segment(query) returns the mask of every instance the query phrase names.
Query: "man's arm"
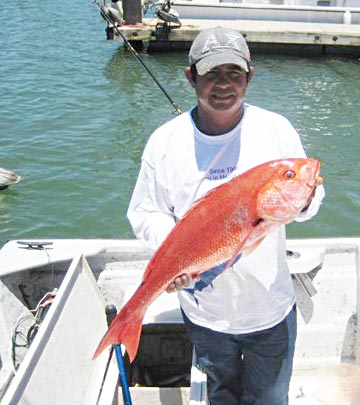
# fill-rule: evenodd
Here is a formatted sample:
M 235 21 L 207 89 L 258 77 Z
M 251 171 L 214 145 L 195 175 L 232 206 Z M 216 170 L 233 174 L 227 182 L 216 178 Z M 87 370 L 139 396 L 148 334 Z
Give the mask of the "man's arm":
M 156 174 L 153 166 L 147 161 L 143 159 L 141 167 L 129 206 L 127 215 L 135 235 L 148 249 L 155 250 L 158 248 L 175 224 L 175 219 L 173 215 L 173 210 L 170 204 L 166 188 L 157 181 Z

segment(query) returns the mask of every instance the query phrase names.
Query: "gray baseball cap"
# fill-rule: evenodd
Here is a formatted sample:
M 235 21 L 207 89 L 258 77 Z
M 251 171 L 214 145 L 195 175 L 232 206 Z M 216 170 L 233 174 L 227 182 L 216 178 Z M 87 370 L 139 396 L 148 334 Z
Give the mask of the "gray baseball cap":
M 190 65 L 195 64 L 199 75 L 204 75 L 217 66 L 224 64 L 234 64 L 240 66 L 245 72 L 249 72 L 250 54 L 249 49 L 244 37 L 238 32 L 239 31 L 218 26 L 218 27 L 211 28 L 202 30 L 197 36 L 194 41 L 189 52 L 189 61 Z

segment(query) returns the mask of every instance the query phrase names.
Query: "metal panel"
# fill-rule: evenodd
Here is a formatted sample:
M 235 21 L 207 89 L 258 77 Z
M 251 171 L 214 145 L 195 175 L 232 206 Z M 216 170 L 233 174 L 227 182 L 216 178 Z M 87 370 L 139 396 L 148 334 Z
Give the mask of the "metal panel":
M 104 303 L 91 270 L 83 255 L 78 255 L 73 261 L 53 303 L 11 385 L 3 400 L 2 404 L 21 405 L 29 404 L 46 405 L 50 403 L 54 405 L 61 404 L 75 405 L 96 403 L 107 361 L 107 352 L 92 361 L 92 356 L 100 339 L 107 328 L 104 310 Z

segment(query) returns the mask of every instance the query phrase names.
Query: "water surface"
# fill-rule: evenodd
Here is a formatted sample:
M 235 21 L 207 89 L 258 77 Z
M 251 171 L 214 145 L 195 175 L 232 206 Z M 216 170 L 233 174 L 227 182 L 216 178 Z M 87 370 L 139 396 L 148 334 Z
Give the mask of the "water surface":
M 0 166 L 14 170 L 23 177 L 22 182 L 0 193 L 0 243 L 15 238 L 131 238 L 132 233 L 126 218 L 126 210 L 138 170 L 139 160 L 147 138 L 156 127 L 174 116 L 172 107 L 137 61 L 116 42 L 105 40 L 105 24 L 90 1 L 50 0 L 40 6 L 38 2 L 22 2 L 21 13 L 15 13 L 13 3 L 3 2 L 0 15 L 1 33 L 0 74 Z M 289 237 L 316 237 L 359 236 L 360 225 L 359 212 L 359 128 L 360 64 L 358 59 L 334 58 L 313 58 L 259 55 L 252 55 L 256 71 L 248 92 L 247 101 L 287 116 L 299 132 L 308 155 L 321 159 L 327 196 L 319 215 L 311 222 L 289 225 Z M 153 55 L 143 52 L 141 56 L 177 104 L 184 110 L 194 105 L 195 97 L 182 72 L 187 60 L 186 53 Z

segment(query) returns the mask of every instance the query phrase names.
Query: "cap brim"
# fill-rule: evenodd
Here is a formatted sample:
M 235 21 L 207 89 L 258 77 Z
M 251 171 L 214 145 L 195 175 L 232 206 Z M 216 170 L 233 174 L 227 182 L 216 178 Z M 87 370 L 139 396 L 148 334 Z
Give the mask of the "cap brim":
M 237 65 L 242 68 L 245 72 L 249 71 L 248 63 L 245 59 L 238 55 L 231 53 L 222 52 L 217 54 L 206 57 L 197 62 L 196 66 L 198 74 L 202 76 L 209 72 L 213 68 L 223 64 L 233 64 Z

